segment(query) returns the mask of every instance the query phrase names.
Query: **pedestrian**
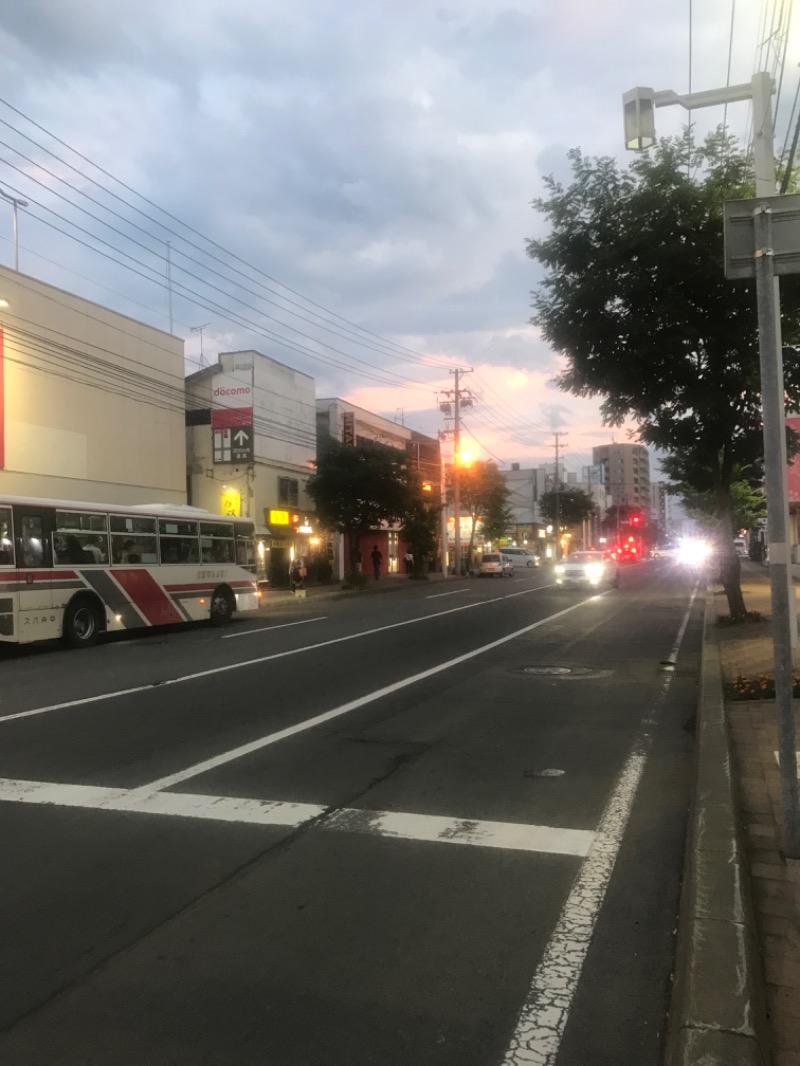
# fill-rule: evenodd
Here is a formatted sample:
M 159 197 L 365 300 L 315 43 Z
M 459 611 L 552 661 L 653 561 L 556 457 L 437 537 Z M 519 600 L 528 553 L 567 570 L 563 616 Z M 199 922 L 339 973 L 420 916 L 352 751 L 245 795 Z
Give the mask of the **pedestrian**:
M 361 574 L 363 569 L 363 555 L 360 546 L 357 546 L 355 552 L 355 571 L 357 574 Z
M 290 563 L 289 581 L 290 585 L 290 591 L 294 593 L 297 590 L 301 590 L 305 588 L 305 579 L 307 572 L 304 560 L 302 556 L 295 556 Z
M 406 573 L 410 575 L 413 573 L 414 563 L 414 557 L 412 552 L 410 548 L 408 548 L 404 556 L 404 560 L 406 568 Z
M 375 580 L 379 580 L 380 576 L 382 561 L 382 554 L 376 543 L 373 548 L 371 554 L 371 559 L 373 567 Z

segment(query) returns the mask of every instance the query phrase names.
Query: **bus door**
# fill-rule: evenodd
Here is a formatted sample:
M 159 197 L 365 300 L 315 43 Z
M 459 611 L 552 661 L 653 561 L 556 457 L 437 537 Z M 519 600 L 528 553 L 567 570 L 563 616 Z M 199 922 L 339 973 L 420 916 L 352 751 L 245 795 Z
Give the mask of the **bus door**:
M 54 512 L 52 508 L 19 505 L 13 507 L 13 514 L 16 556 L 16 571 L 18 578 L 18 639 L 23 642 L 59 637 L 61 630 L 60 612 L 56 613 L 53 607 L 53 582 L 52 536 L 54 528 Z
M 15 622 L 18 597 L 17 588 L 18 584 L 15 566 L 15 551 L 12 512 L 11 506 L 0 506 L 0 640 L 15 638 Z

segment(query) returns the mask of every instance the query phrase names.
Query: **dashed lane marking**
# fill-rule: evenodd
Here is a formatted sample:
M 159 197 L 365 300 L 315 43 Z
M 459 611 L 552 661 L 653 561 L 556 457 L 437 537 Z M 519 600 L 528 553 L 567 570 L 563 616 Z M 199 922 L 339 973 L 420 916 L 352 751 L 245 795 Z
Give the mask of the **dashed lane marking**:
M 311 623 L 326 620 L 328 616 L 321 616 L 288 623 L 261 627 L 228 634 L 224 634 L 222 639 L 230 639 L 257 634 L 268 633 L 277 630 Z
M 524 596 L 539 590 L 527 588 L 522 593 L 512 593 L 508 596 L 498 596 L 472 603 L 416 618 L 410 618 L 345 636 L 335 636 L 329 641 L 320 641 L 316 644 L 306 644 L 299 648 L 290 648 L 284 651 L 273 651 L 270 655 L 214 667 L 194 673 L 138 685 L 129 689 L 118 689 L 114 692 L 102 692 L 94 696 L 85 696 L 80 699 L 69 699 L 60 704 L 51 704 L 47 707 L 36 707 L 31 710 L 0 715 L 0 724 L 40 714 L 48 714 L 52 711 L 62 711 L 69 707 L 84 707 L 88 704 L 96 704 L 104 699 L 114 699 L 120 696 L 129 696 L 139 692 L 148 692 L 152 689 L 164 688 L 170 684 L 183 684 L 216 674 L 224 674 L 249 666 L 255 666 L 278 659 L 285 659 L 289 656 L 299 656 L 308 651 L 315 651 L 348 641 L 356 641 L 390 629 L 399 629 L 403 626 L 413 626 L 430 619 L 465 611 L 504 599 L 512 599 L 517 596 Z M 360 702 L 356 700 L 344 710 L 331 711 L 308 720 L 313 725 L 326 721 L 374 699 L 426 677 L 431 676 L 501 645 L 566 614 L 576 610 L 590 600 L 581 600 L 570 607 L 541 619 L 500 639 L 449 661 L 383 689 L 366 697 Z
M 317 818 L 320 828 L 389 838 L 581 857 L 588 854 L 597 834 L 592 831 L 391 811 L 377 811 L 345 808 L 332 811 L 321 805 L 166 792 L 140 794 L 135 790 L 20 780 L 0 779 L 0 801 L 156 815 L 296 828 Z

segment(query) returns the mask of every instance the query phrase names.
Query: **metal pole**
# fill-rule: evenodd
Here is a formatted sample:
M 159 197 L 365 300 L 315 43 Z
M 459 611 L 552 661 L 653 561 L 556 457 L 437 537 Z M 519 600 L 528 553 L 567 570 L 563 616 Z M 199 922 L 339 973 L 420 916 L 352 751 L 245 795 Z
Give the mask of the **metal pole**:
M 446 494 L 446 462 L 440 448 L 441 484 L 440 502 L 441 500 L 440 521 L 441 553 L 441 568 L 442 574 L 445 579 L 448 577 L 448 570 L 447 559 L 449 542 L 448 533 L 447 515 Z
M 173 319 L 172 296 L 171 269 L 171 241 L 166 241 L 166 278 L 168 298 L 169 324 L 169 332 L 173 335 Z
M 15 252 L 15 271 L 19 273 L 19 255 L 18 232 L 18 210 L 17 201 L 15 198 L 12 202 L 13 206 L 13 237 Z
M 459 380 L 460 371 L 457 367 L 454 372 L 455 378 L 454 403 L 454 448 L 453 481 L 454 527 L 454 571 L 457 576 L 461 575 L 460 509 L 460 403 Z
M 764 205 L 754 213 L 755 266 L 758 317 L 765 469 L 769 538 L 769 567 L 771 584 L 775 687 L 779 732 L 779 754 L 784 825 L 784 851 L 789 858 L 800 858 L 800 823 L 794 718 L 792 695 L 792 640 L 790 619 L 788 521 L 784 487 L 785 468 L 784 386 L 780 339 L 776 326 L 778 311 L 773 261 L 771 213 Z

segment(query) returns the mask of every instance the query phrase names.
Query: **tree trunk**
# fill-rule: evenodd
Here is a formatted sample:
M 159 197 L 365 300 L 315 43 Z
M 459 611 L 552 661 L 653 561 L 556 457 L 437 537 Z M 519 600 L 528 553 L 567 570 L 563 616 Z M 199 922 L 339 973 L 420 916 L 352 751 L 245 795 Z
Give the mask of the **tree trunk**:
M 726 595 L 731 620 L 745 620 L 747 612 L 741 586 L 741 565 L 739 557 L 733 548 L 732 537 L 729 540 L 720 556 L 720 580 Z
M 730 449 L 726 447 L 723 451 L 720 484 L 718 493 L 719 507 L 719 578 L 726 596 L 731 620 L 743 621 L 746 617 L 747 612 L 741 586 L 741 564 L 733 543 L 732 503 L 730 485 L 732 474 L 732 461 L 730 455 Z

